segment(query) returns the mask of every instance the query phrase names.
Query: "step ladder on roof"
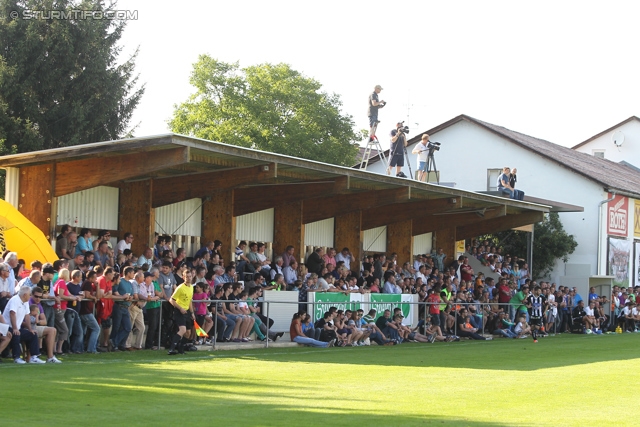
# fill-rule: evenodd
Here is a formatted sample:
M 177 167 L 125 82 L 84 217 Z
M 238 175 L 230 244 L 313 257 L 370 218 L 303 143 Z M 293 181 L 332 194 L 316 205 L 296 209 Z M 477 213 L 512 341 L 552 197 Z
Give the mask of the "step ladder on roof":
M 380 122 L 376 122 L 373 127 L 371 133 L 367 139 L 367 144 L 364 151 L 360 166 L 360 169 L 366 170 L 370 159 L 372 151 L 375 149 L 383 164 L 388 175 L 389 173 L 389 168 L 387 159 L 377 137 L 375 133 L 377 129 L 377 124 Z

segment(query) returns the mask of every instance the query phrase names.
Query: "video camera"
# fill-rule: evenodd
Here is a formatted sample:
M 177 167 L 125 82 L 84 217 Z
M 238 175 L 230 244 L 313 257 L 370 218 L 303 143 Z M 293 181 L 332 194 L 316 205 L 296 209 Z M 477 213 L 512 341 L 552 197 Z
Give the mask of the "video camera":
M 429 142 L 426 148 L 428 149 L 430 154 L 432 154 L 436 151 L 439 151 L 441 147 L 440 148 L 441 144 L 440 142 L 435 142 L 429 141 Z
M 404 125 L 402 127 L 397 128 L 397 132 L 407 134 L 409 133 L 409 127 L 405 125 L 404 124 L 404 120 L 403 122 L 398 122 L 402 124 Z

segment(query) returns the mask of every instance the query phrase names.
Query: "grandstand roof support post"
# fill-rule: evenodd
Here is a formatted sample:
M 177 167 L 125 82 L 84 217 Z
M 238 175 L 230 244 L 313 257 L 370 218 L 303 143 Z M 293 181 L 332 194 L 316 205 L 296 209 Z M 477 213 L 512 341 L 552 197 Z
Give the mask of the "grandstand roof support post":
M 55 235 L 56 217 L 57 217 L 56 200 L 54 196 L 55 184 L 55 164 L 47 164 L 31 166 L 21 166 L 19 172 L 19 183 L 18 210 L 38 227 L 49 240 Z
M 344 214 L 335 216 L 334 223 L 334 243 L 336 251 L 339 252 L 345 247 L 349 248 L 354 258 L 351 263 L 351 271 L 359 271 L 363 253 L 362 252 L 363 237 L 362 222 L 362 211 L 355 211 Z
M 205 245 L 207 241 L 221 240 L 222 244 L 223 258 L 226 264 L 235 259 L 236 235 L 236 218 L 234 215 L 234 189 L 214 193 L 211 197 L 205 198 L 202 208 L 202 244 Z
M 152 189 L 153 183 L 151 179 L 131 182 L 126 182 L 120 185 L 119 202 L 119 220 L 118 229 L 120 234 L 118 237 L 123 239 L 124 233 L 129 232 L 133 233 L 134 239 L 131 249 L 136 254 L 143 253 L 147 247 L 153 248 L 155 229 L 155 210 L 152 206 Z
M 413 255 L 412 251 L 413 249 L 412 220 L 405 220 L 407 221 L 398 222 L 387 225 L 387 253 L 391 254 L 395 252 L 398 256 L 397 259 L 403 261 L 410 261 L 413 265 Z
M 302 222 L 303 201 L 296 202 L 275 206 L 274 211 L 274 236 L 273 249 L 274 257 L 283 253 L 288 245 L 294 246 L 295 252 L 300 255 L 304 254 L 304 226 Z
M 438 230 L 433 233 L 433 247 L 437 252 L 441 247 L 446 257 L 445 264 L 449 263 L 456 259 L 456 227 L 450 227 L 448 228 Z

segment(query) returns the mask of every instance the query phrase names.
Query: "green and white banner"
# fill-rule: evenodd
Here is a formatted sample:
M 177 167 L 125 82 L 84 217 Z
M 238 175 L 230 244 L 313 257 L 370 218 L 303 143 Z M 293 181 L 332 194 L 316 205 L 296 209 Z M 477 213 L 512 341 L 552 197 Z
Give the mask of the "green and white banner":
M 404 317 L 403 324 L 408 325 L 412 324 L 414 309 L 414 305 L 408 303 L 413 302 L 413 295 L 407 294 L 372 294 L 369 294 L 370 303 L 368 309 L 376 309 L 376 319 L 382 315 L 385 310 L 390 310 L 393 316 L 393 311 L 396 307 L 400 307 Z
M 315 298 L 315 302 L 320 303 L 313 306 L 313 320 L 314 322 L 324 316 L 324 313 L 328 311 L 330 307 L 337 307 L 338 310 L 344 310 L 342 311 L 350 310 L 354 311 L 362 308 L 363 298 L 363 294 L 350 294 L 346 295 L 342 293 L 333 292 L 335 293 L 327 292 L 329 293 L 309 293 L 309 302 L 312 302 L 312 294 Z
M 376 309 L 378 317 L 382 315 L 386 309 L 393 311 L 396 307 L 400 307 L 404 317 L 403 324 L 408 325 L 416 324 L 417 320 L 417 306 L 409 304 L 415 300 L 414 295 L 406 294 L 365 294 L 355 293 L 346 295 L 343 293 L 327 293 L 309 293 L 309 303 L 316 302 L 320 304 L 309 305 L 309 312 L 312 313 L 313 322 L 323 317 L 324 313 L 328 311 L 330 307 L 336 307 L 340 310 L 354 310 L 363 309 L 365 314 L 372 308 Z

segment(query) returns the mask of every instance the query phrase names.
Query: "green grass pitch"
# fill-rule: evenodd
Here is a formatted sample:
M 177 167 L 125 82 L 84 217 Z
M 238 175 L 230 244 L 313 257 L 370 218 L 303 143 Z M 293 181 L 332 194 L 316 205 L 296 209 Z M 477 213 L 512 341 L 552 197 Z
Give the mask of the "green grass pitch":
M 1 401 L 1 425 L 58 426 L 199 425 L 232 426 L 408 426 L 418 425 L 499 426 L 631 426 L 640 424 L 637 402 L 640 333 L 602 336 L 571 335 L 543 338 L 536 344 L 531 339 L 429 344 L 403 344 L 399 346 L 316 349 L 306 347 L 219 352 L 199 351 L 169 358 L 165 352 L 116 353 L 65 357 L 62 365 L 15 365 L 7 358 L 0 366 L 0 378 L 3 388 Z

